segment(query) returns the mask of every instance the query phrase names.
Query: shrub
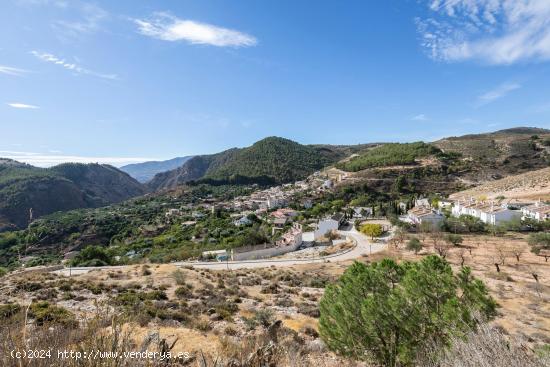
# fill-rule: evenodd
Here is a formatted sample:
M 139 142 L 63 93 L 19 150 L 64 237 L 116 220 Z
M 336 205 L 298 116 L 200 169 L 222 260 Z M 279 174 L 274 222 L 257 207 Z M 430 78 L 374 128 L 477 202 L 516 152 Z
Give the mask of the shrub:
M 541 233 L 534 233 L 529 236 L 528 242 L 531 247 L 532 245 L 532 252 L 537 254 L 542 250 L 550 250 L 550 233 L 543 232 Z
M 33 318 L 37 325 L 51 324 L 60 324 L 66 327 L 75 327 L 77 324 L 76 320 L 73 314 L 64 308 L 54 305 L 53 305 L 46 301 L 39 301 L 41 302 L 32 303 L 29 309 L 29 316 Z
M 19 312 L 21 310 L 21 306 L 18 304 L 2 304 L 4 305 L 0 305 L 0 320 L 9 318 L 13 316 Z
M 484 283 L 472 277 L 470 268 L 464 267 L 455 277 L 450 266 L 445 260 L 435 256 L 429 256 L 416 263 L 405 262 L 400 264 L 388 259 L 369 265 L 357 262 L 347 269 L 337 283 L 328 286 L 320 303 L 320 334 L 328 347 L 339 354 L 361 360 L 373 359 L 376 364 L 392 366 L 413 364 L 416 356 L 429 344 L 445 346 L 453 335 L 463 335 L 476 325 L 475 313 L 479 313 L 484 317 L 490 318 L 495 315 L 496 303 L 489 295 Z
M 417 254 L 423 247 L 422 243 L 418 238 L 414 237 L 410 239 L 407 244 L 407 250 L 414 251 L 415 254 Z
M 463 239 L 461 235 L 451 233 L 446 235 L 445 240 L 449 243 L 455 246 L 459 246 L 463 241 Z
M 6 269 L 2 267 L 0 267 L 0 277 L 1 277 L 5 276 L 8 272 L 7 269 Z
M 188 287 L 184 286 L 183 286 L 176 288 L 175 293 L 176 297 L 180 299 L 186 299 L 191 297 L 192 296 L 192 292 L 191 291 Z
M 260 309 L 255 312 L 254 318 L 257 323 L 265 327 L 267 327 L 272 324 L 275 320 L 274 312 L 272 310 L 268 309 Z

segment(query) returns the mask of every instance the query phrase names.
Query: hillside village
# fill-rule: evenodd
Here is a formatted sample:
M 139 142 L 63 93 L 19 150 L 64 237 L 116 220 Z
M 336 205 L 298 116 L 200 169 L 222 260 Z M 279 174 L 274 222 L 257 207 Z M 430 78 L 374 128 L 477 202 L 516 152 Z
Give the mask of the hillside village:
M 380 266 L 419 266 L 437 266 L 425 274 L 435 274 L 440 265 L 466 282 L 483 281 L 474 284 L 486 305 L 485 331 L 498 342 L 493 348 L 502 348 L 510 341 L 522 347 L 513 350 L 526 365 L 538 366 L 550 338 L 548 286 L 550 247 L 550 203 L 543 198 L 493 195 L 457 183 L 459 190 L 438 190 L 431 177 L 434 172 L 455 183 L 461 182 L 461 175 L 449 169 L 471 164 L 468 158 L 444 156 L 442 152 L 422 145 L 393 144 L 389 150 L 378 152 L 375 147 L 351 156 L 357 164 L 374 165 L 358 171 L 344 171 L 345 165 L 331 165 L 290 182 L 275 184 L 196 181 L 100 208 L 80 209 L 32 218 L 26 229 L 0 233 L 0 265 L 5 267 L 0 285 L 7 293 L 0 295 L 0 311 L 21 318 L 22 305 L 30 305 L 31 326 L 83 323 L 95 314 L 111 312 L 129 318 L 124 326 L 133 328 L 131 340 L 155 330 L 160 340 L 167 340 L 182 351 L 179 339 L 185 340 L 195 361 L 202 353 L 205 360 L 214 361 L 221 353 L 225 359 L 236 358 L 237 345 L 252 341 L 244 359 L 270 349 L 281 353 L 296 350 L 302 365 L 314 365 L 325 359 L 330 366 L 355 364 L 327 346 L 323 319 L 328 307 L 323 301 L 328 288 L 351 269 L 363 265 L 374 271 Z M 420 154 L 403 166 L 401 158 L 394 159 L 400 148 Z M 281 355 L 266 354 L 264 358 L 276 358 L 281 365 L 289 365 Z M 227 342 L 235 346 L 229 352 Z

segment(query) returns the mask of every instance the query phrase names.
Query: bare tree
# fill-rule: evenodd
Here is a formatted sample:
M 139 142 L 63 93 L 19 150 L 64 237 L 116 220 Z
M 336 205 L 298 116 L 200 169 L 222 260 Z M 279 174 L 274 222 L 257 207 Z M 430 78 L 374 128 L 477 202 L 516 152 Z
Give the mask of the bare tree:
M 461 248 L 458 253 L 459 256 L 461 260 L 461 267 L 464 267 L 465 261 L 465 255 L 466 249 L 462 248 Z
M 444 259 L 445 259 L 449 252 L 451 248 L 451 245 L 442 241 L 436 241 L 434 244 L 434 250 Z
M 516 257 L 517 263 L 519 263 L 521 255 L 524 253 L 524 248 L 519 244 L 514 244 L 511 248 L 510 250 L 512 254 Z
M 511 250 L 507 246 L 503 245 L 495 245 L 495 252 L 492 258 L 493 262 L 494 265 L 498 273 L 499 272 L 501 271 L 500 267 L 505 265 L 506 259 L 506 258 L 510 256 Z

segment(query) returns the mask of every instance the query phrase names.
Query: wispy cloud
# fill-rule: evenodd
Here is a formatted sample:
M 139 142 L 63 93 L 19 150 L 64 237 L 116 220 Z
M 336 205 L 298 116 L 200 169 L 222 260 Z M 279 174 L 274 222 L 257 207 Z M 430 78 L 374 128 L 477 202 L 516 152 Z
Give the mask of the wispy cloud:
M 69 36 L 72 37 L 76 37 L 82 34 L 86 34 L 93 33 L 101 29 L 101 22 L 108 18 L 109 14 L 107 11 L 95 4 L 85 3 L 78 3 L 77 9 L 80 14 L 80 18 L 73 20 L 58 20 L 53 23 L 53 27 L 65 37 Z
M 550 60 L 550 1 L 546 0 L 426 0 L 432 13 L 430 17 L 416 20 L 422 43 L 431 58 L 438 60 L 447 61 L 477 60 L 491 64 L 512 64 L 517 62 Z
M 93 71 L 85 68 L 75 63 L 69 62 L 54 55 L 49 53 L 38 52 L 33 50 L 31 54 L 43 61 L 55 64 L 60 66 L 64 68 L 77 74 L 83 74 L 97 77 L 105 79 L 114 80 L 118 79 L 118 76 L 115 74 L 106 74 Z
M 477 99 L 477 106 L 485 105 L 492 102 L 496 100 L 504 97 L 514 90 L 521 88 L 521 85 L 516 83 L 503 83 L 495 88 L 480 95 Z
M 424 114 L 419 114 L 417 115 L 412 117 L 411 120 L 416 121 L 427 121 L 428 119 L 426 115 Z
M 110 164 L 118 167 L 132 163 L 139 163 L 154 160 L 158 160 L 158 158 L 132 157 L 92 157 L 71 155 L 49 154 L 35 152 L 0 150 L 0 157 L 10 159 L 40 167 L 48 167 L 67 162 L 82 163 L 93 163 Z
M 8 106 L 19 109 L 36 109 L 40 108 L 38 106 L 21 103 L 7 103 Z
M 138 30 L 141 34 L 166 41 L 186 41 L 192 44 L 203 44 L 221 47 L 248 47 L 257 45 L 257 39 L 250 35 L 242 32 L 192 20 L 180 19 L 168 13 L 156 13 L 149 19 L 135 19 L 134 22 L 138 25 Z
M 22 69 L 8 66 L 2 65 L 0 65 L 0 74 L 4 74 L 14 76 L 21 76 L 29 71 Z

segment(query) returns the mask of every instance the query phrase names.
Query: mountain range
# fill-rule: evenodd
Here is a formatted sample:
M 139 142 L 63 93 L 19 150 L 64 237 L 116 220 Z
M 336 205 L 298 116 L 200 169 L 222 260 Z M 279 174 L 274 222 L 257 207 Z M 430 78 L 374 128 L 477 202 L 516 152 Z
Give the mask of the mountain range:
M 267 185 L 286 183 L 302 179 L 316 171 L 331 166 L 352 172 L 357 180 L 367 180 L 374 190 L 390 191 L 393 180 L 408 180 L 411 192 L 418 190 L 442 192 L 452 192 L 456 188 L 464 188 L 511 175 L 547 167 L 550 163 L 550 130 L 524 127 L 488 133 L 445 138 L 431 143 L 378 143 L 358 145 L 303 145 L 284 138 L 270 137 L 260 140 L 249 147 L 228 149 L 219 153 L 178 158 L 161 162 L 148 162 L 126 166 L 120 169 L 107 165 L 66 163 L 50 168 L 39 168 L 0 157 L 0 231 L 26 227 L 30 220 L 57 211 L 104 206 L 148 193 L 169 189 L 185 184 L 208 183 L 216 185 L 257 183 Z M 424 187 L 429 179 L 439 182 L 441 187 Z
M 127 173 L 138 181 L 142 183 L 149 181 L 158 173 L 159 173 L 175 169 L 183 165 L 187 161 L 193 157 L 191 156 L 186 156 L 184 157 L 177 157 L 172 159 L 161 161 L 149 161 L 141 163 L 130 164 L 120 167 L 120 171 L 121 170 Z

